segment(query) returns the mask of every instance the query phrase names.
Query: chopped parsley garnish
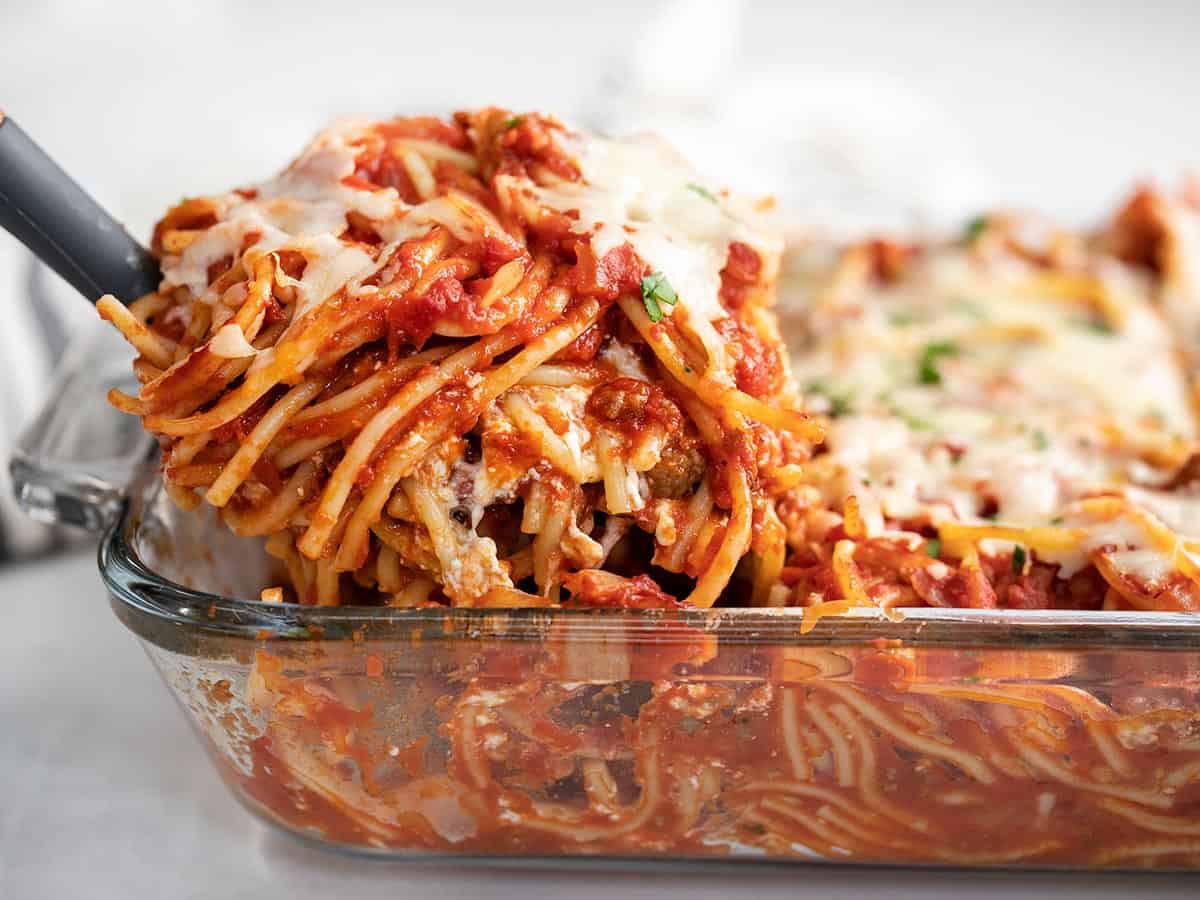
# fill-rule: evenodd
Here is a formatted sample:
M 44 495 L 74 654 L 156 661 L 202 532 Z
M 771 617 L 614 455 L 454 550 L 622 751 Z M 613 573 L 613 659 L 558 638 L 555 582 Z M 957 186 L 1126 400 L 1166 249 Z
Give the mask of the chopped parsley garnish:
M 841 394 L 835 394 L 829 396 L 830 407 L 829 414 L 831 418 L 840 418 L 853 413 L 853 407 L 848 396 Z
M 902 408 L 894 401 L 890 390 L 886 390 L 877 394 L 875 399 L 886 408 L 890 414 L 904 422 L 911 430 L 918 431 L 931 430 L 935 427 L 934 423 L 913 414 Z
M 1012 569 L 1015 574 L 1021 574 L 1024 570 L 1027 558 L 1026 550 L 1020 545 L 1015 545 L 1012 556 Z
M 925 550 L 926 554 L 931 558 L 937 559 L 940 555 L 941 549 L 941 541 L 936 538 L 932 538 L 926 541 Z
M 927 385 L 937 385 L 942 383 L 942 377 L 938 367 L 938 360 L 944 357 L 950 357 L 958 355 L 959 351 L 957 345 L 949 341 L 938 341 L 929 343 L 924 347 L 918 360 L 917 378 L 920 384 Z
M 912 325 L 918 321 L 916 314 L 908 310 L 901 310 L 887 314 L 889 323 L 894 327 L 906 327 Z
M 521 117 L 510 117 L 502 123 L 501 130 L 506 131 L 518 126 L 522 121 Z
M 1110 336 L 1115 334 L 1115 329 L 1106 319 L 1100 318 L 1092 318 L 1087 320 L 1083 323 L 1083 327 L 1087 330 L 1099 335 Z
M 718 202 L 716 196 L 706 188 L 701 185 L 693 183 L 687 183 L 686 188 L 706 200 L 715 204 Z
M 660 304 L 674 305 L 677 301 L 677 295 L 665 276 L 660 270 L 642 278 L 641 285 L 641 294 L 646 311 L 651 321 L 657 324 L 663 317 L 663 312 Z
M 805 385 L 804 392 L 824 397 L 828 400 L 829 409 L 827 414 L 832 418 L 839 418 L 853 413 L 854 409 L 850 393 L 836 393 L 824 379 L 817 378 L 810 381 Z
M 932 422 L 914 415 L 896 406 L 892 406 L 889 410 L 892 414 L 903 421 L 911 430 L 918 431 L 924 431 L 931 430 L 935 427 Z
M 953 309 L 967 318 L 977 321 L 981 321 L 986 319 L 986 314 L 979 304 L 969 299 L 963 298 L 958 298 L 952 304 Z
M 989 226 L 989 220 L 987 216 L 977 216 L 968 222 L 964 231 L 964 240 L 968 243 L 972 243 L 978 239 Z
M 1050 525 L 1055 526 L 1062 525 L 1066 519 L 1060 515 L 1060 516 L 1056 516 L 1050 520 Z
M 1038 451 L 1045 451 L 1049 446 L 1049 441 L 1044 431 L 1037 427 L 1033 432 L 1032 439 L 1034 449 Z

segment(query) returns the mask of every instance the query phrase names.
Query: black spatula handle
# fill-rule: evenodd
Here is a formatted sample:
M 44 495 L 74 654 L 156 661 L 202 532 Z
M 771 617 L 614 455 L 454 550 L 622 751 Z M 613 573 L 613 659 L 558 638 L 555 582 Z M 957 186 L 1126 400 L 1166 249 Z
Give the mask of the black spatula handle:
M 13 121 L 0 112 L 0 224 L 92 302 L 108 292 L 127 302 L 156 289 L 161 277 L 157 263 L 147 250 L 73 180 Z

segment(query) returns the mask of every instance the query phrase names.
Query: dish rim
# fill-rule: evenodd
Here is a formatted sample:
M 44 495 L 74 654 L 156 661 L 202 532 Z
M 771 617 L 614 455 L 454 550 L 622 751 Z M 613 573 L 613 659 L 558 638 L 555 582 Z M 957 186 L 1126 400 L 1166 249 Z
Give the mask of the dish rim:
M 136 551 L 136 537 L 144 506 L 160 481 L 155 466 L 145 465 L 99 544 L 98 565 L 118 616 L 132 630 L 158 643 L 164 627 L 197 635 L 258 641 L 278 639 L 308 641 L 543 641 L 559 639 L 669 644 L 696 640 L 696 631 L 716 635 L 722 643 L 810 646 L 898 641 L 907 646 L 1085 649 L 1200 650 L 1200 615 L 1180 612 L 909 608 L 900 610 L 854 609 L 837 616 L 825 616 L 807 628 L 804 608 L 728 608 L 664 610 L 543 608 L 511 609 L 451 607 L 406 609 L 359 606 L 322 607 L 241 599 L 182 586 L 155 572 Z

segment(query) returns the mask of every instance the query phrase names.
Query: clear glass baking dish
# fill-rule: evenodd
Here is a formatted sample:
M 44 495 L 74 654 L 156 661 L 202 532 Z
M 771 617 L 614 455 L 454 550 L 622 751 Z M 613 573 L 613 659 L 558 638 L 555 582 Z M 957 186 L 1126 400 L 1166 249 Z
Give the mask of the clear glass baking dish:
M 315 608 L 250 600 L 269 576 L 261 548 L 229 535 L 204 516 L 180 513 L 163 497 L 154 452 L 134 421 L 109 411 L 102 394 L 129 369 L 106 334 L 72 356 L 48 406 L 28 430 L 11 463 L 19 500 L 37 516 L 104 530 L 98 564 L 115 613 L 141 642 L 232 792 L 254 813 L 288 831 L 336 847 L 388 856 L 701 859 L 943 865 L 1200 868 L 1200 619 L 1180 614 L 915 610 L 891 618 L 869 613 L 813 621 L 800 610 L 630 611 Z

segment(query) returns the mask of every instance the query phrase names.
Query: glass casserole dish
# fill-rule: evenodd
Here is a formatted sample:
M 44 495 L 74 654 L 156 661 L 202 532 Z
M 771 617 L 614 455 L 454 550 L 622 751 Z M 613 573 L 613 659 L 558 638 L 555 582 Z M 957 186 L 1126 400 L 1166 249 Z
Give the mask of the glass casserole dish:
M 12 466 L 19 499 L 35 515 L 104 530 L 99 565 L 115 613 L 143 644 L 235 796 L 258 815 L 286 830 L 337 847 L 386 855 L 785 860 L 910 864 L 1200 868 L 1200 622 L 1186 614 L 918 609 L 891 616 L 866 612 L 817 620 L 803 610 L 626 611 L 318 608 L 250 601 L 266 577 L 262 552 L 199 516 L 180 513 L 163 496 L 153 453 L 137 426 L 102 403 L 102 388 L 123 379 L 129 364 L 111 353 L 118 339 L 107 333 L 69 359 L 55 393 L 18 448 Z

